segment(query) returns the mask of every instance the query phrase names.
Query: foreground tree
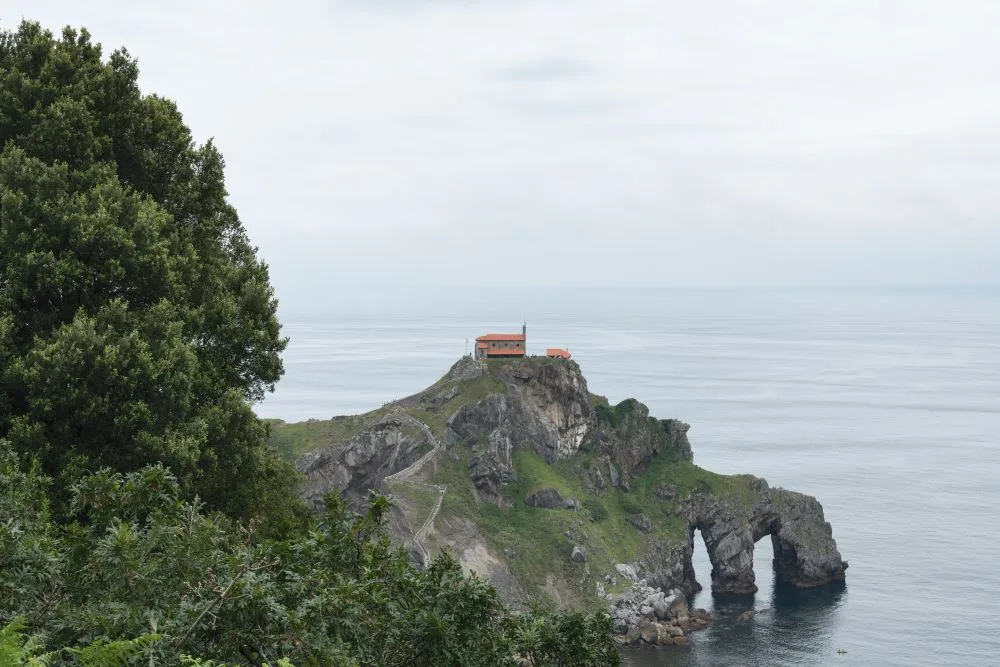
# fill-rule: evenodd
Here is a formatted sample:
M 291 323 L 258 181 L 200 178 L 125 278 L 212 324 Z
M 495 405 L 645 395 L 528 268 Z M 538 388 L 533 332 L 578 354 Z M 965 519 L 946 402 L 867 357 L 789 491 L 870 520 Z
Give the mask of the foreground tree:
M 389 506 L 385 498 L 374 497 L 365 516 L 353 515 L 337 497 L 328 498 L 328 513 L 303 536 L 278 542 L 260 537 L 251 524 L 241 525 L 181 498 L 177 480 L 160 465 L 124 475 L 105 470 L 83 478 L 73 488 L 72 506 L 87 522 L 59 526 L 50 520 L 44 490 L 46 481 L 37 470 L 25 472 L 12 450 L 0 440 L 0 516 L 9 517 L 0 524 L 0 629 L 0 658 L 6 641 L 8 651 L 72 660 L 82 655 L 119 655 L 141 664 L 177 664 L 185 654 L 240 664 L 273 663 L 285 657 L 295 664 L 339 665 L 492 666 L 521 664 L 517 656 L 529 657 L 536 667 L 551 665 L 600 666 L 618 664 L 608 615 L 510 613 L 491 586 L 474 577 L 466 577 L 454 560 L 445 554 L 424 571 L 412 567 L 404 551 L 392 549 L 381 528 Z
M 20 451 L 34 456 L 54 480 L 57 498 L 66 499 L 68 488 L 83 471 L 106 467 L 125 472 L 159 461 L 175 470 L 184 492 L 234 516 L 268 515 L 291 521 L 294 474 L 265 447 L 265 427 L 251 410 L 283 373 L 279 354 L 284 348 L 266 266 L 257 258 L 234 209 L 227 203 L 222 158 L 211 142 L 197 147 L 172 102 L 139 92 L 137 63 L 123 50 L 114 52 L 106 62 L 86 31 L 64 30 L 60 40 L 34 23 L 22 23 L 16 32 L 0 32 L 0 432 Z

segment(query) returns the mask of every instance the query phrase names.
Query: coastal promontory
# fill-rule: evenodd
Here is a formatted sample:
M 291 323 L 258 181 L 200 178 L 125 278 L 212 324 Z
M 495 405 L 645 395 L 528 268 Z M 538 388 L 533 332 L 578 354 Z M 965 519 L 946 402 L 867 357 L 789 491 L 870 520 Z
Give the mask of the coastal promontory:
M 372 489 L 393 495 L 395 502 L 390 528 L 392 538 L 425 565 L 445 548 L 451 550 L 465 568 L 488 579 L 511 603 L 525 605 L 535 601 L 573 609 L 608 608 L 622 642 L 681 643 L 684 632 L 708 624 L 707 613 L 689 607 L 690 596 L 701 588 L 691 563 L 697 531 L 702 535 L 712 566 L 711 591 L 720 597 L 756 593 L 753 551 L 758 540 L 771 538 L 777 581 L 802 589 L 843 582 L 846 567 L 817 499 L 776 487 L 753 475 L 722 476 L 694 465 L 688 425 L 676 419 L 657 419 L 635 398 L 613 404 L 591 392 L 578 364 L 573 360 L 532 357 L 480 360 L 464 356 L 438 381 L 422 392 L 361 415 L 292 424 L 272 423 L 271 440 L 305 474 L 303 496 L 319 510 L 327 493 L 336 490 L 361 507 Z

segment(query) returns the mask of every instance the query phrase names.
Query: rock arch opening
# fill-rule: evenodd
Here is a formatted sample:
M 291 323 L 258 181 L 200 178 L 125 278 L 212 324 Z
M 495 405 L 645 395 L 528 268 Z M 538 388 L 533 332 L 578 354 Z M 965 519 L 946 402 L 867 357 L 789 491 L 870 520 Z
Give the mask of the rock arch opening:
M 707 494 L 696 496 L 688 522 L 689 531 L 684 570 L 685 586 L 689 595 L 701 589 L 692 557 L 696 548 L 696 532 L 700 533 L 711 568 L 711 592 L 717 596 L 752 595 L 758 591 L 754 566 L 755 544 L 766 537 L 770 538 L 773 555 L 771 560 L 775 580 L 801 588 L 810 588 L 837 581 L 843 581 L 847 563 L 842 560 L 833 540 L 830 524 L 825 521 L 819 503 L 811 497 L 779 489 L 769 489 L 765 486 L 757 503 L 747 513 L 734 511 Z

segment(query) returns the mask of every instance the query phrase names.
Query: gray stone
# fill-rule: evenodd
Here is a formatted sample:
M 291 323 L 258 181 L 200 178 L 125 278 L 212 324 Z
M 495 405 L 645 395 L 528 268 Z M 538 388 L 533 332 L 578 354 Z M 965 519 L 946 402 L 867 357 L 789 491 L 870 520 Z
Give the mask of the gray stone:
M 800 588 L 809 588 L 843 580 L 847 564 L 841 557 L 819 502 L 813 497 L 781 489 L 771 489 L 764 480 L 756 479 L 752 486 L 758 494 L 753 506 L 741 512 L 708 492 L 700 491 L 694 493 L 683 504 L 682 514 L 689 526 L 699 527 L 713 566 L 712 592 L 721 595 L 742 595 L 755 593 L 757 589 L 753 567 L 754 542 L 766 536 L 771 536 L 776 578 Z M 682 556 L 685 582 L 677 582 L 688 590 L 698 590 L 690 562 L 694 542 L 690 540 Z
M 560 493 L 554 488 L 543 488 L 529 494 L 525 497 L 525 503 L 532 507 L 550 509 L 558 508 L 564 506 L 564 500 Z
M 439 404 L 445 403 L 453 399 L 459 395 L 460 391 L 459 387 L 454 386 L 449 389 L 438 393 L 431 399 L 432 403 Z
M 432 446 L 425 433 L 414 430 L 410 422 L 390 412 L 381 419 L 373 422 L 361 433 L 351 438 L 302 455 L 296 462 L 296 468 L 304 477 L 302 494 L 306 501 L 320 512 L 324 509 L 323 498 L 332 491 L 343 492 L 354 506 L 361 506 L 367 498 L 370 489 L 377 488 L 385 477 L 404 469 L 419 459 L 423 450 Z
M 658 499 L 666 501 L 674 499 L 677 494 L 677 489 L 676 485 L 670 484 L 656 487 L 653 492 Z
M 530 359 L 515 359 L 491 366 L 489 373 L 503 384 L 504 390 L 476 401 L 463 404 L 448 418 L 444 441 L 449 447 L 462 446 L 471 448 L 474 456 L 469 471 L 480 499 L 503 505 L 502 486 L 513 479 L 512 453 L 518 448 L 533 451 L 550 463 L 575 454 L 594 423 L 594 415 L 586 382 L 577 363 L 541 364 Z
M 651 521 L 643 514 L 634 514 L 628 516 L 627 520 L 633 527 L 645 533 L 650 533 L 654 530 Z
M 580 563 L 584 562 L 586 558 L 584 549 L 579 546 L 574 546 L 571 552 L 571 560 Z

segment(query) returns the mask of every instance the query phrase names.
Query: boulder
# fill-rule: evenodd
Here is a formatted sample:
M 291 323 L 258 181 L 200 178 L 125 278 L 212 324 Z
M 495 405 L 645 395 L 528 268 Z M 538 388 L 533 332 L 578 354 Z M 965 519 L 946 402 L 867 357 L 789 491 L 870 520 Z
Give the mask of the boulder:
M 643 514 L 634 514 L 628 516 L 627 520 L 633 527 L 645 533 L 651 533 L 653 530 L 652 522 Z
M 525 497 L 525 503 L 532 507 L 550 509 L 556 509 L 564 506 L 565 501 L 559 492 L 553 488 L 543 488 L 529 494 Z
M 584 562 L 586 558 L 584 550 L 579 546 L 573 546 L 571 553 L 571 560 L 575 562 L 580 563 Z
M 660 633 L 658 624 L 652 623 L 648 623 L 640 628 L 640 636 L 643 642 L 650 644 L 657 644 Z
M 652 493 L 660 500 L 666 501 L 674 499 L 677 494 L 677 487 L 673 484 L 657 486 Z

